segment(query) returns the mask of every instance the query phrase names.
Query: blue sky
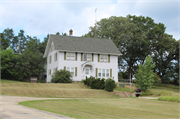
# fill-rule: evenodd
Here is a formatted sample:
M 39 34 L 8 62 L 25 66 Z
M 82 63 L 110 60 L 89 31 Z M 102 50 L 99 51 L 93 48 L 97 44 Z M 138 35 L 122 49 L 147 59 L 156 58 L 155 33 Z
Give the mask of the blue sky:
M 48 34 L 55 34 L 56 32 L 65 33 L 69 34 L 69 30 L 73 28 L 73 36 L 81 36 L 85 34 L 89 31 L 89 26 L 94 26 L 95 22 L 95 9 L 98 8 L 96 13 L 97 17 L 97 21 L 99 21 L 103 18 L 107 18 L 111 16 L 122 16 L 124 17 L 129 14 L 139 16 L 141 15 L 146 17 L 147 16 L 152 18 L 157 23 L 161 22 L 161 23 L 165 24 L 166 28 L 166 33 L 172 35 L 176 40 L 180 39 L 180 0 L 121 0 L 1 0 L 0 5 L 0 33 L 6 28 L 12 28 L 16 36 L 21 29 L 23 29 L 26 35 L 35 36 L 42 41 L 44 37 Z

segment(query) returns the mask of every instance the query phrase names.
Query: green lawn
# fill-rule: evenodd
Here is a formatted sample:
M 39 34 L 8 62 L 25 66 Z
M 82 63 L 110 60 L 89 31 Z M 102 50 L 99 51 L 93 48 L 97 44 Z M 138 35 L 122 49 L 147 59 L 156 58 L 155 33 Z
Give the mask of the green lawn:
M 171 102 L 162 101 L 154 100 L 141 99 L 137 98 L 119 99 L 109 99 L 105 98 L 101 99 L 97 98 L 95 99 L 70 99 L 50 100 L 44 100 L 32 101 L 20 102 L 19 104 L 30 107 L 55 113 L 65 115 L 70 117 L 79 118 L 88 118 L 92 119 L 97 118 L 109 118 L 113 119 L 130 118 L 140 118 L 142 119 L 147 118 L 151 119 L 154 118 L 158 119 L 163 118 L 179 118 L 179 106 L 177 103 Z
M 117 96 L 112 92 L 108 92 L 104 90 L 99 90 L 91 89 L 83 84 L 81 83 L 70 83 L 66 84 L 54 83 L 39 83 L 21 82 L 17 81 L 1 80 L 1 86 L 0 84 L 1 90 L 1 94 L 4 95 L 18 96 L 37 97 L 41 97 L 60 98 L 117 98 Z
M 153 92 L 153 96 L 158 96 L 159 93 L 164 92 L 168 92 L 172 93 L 172 96 L 179 96 L 179 89 L 177 88 L 176 89 L 168 87 L 152 86 L 151 90 L 150 88 L 149 90 Z M 177 87 L 179 86 L 175 86 Z

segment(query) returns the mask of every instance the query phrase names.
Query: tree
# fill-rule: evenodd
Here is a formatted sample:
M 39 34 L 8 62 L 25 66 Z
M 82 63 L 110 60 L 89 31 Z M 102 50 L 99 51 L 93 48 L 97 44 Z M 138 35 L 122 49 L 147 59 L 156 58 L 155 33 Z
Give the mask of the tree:
M 135 75 L 134 73 L 134 75 L 136 79 L 133 81 L 135 81 L 135 85 L 140 88 L 143 90 L 141 91 L 147 91 L 147 89 L 151 87 L 151 86 L 154 81 L 154 77 L 153 68 L 155 67 L 155 63 L 153 63 L 153 61 L 151 57 L 152 56 L 147 56 L 145 59 L 144 64 L 140 63 L 139 66 L 138 70 L 137 71 Z
M 13 29 L 10 29 L 8 28 L 4 30 L 1 34 L 1 49 L 4 50 L 8 48 L 11 44 L 11 42 L 14 37 L 14 33 Z
M 13 49 L 7 48 L 9 49 L 1 50 L 1 78 L 5 79 L 9 79 L 13 80 L 14 78 L 14 76 L 16 72 L 15 67 L 17 59 L 16 54 L 14 54 Z
M 111 39 L 115 44 L 122 54 L 123 55 L 119 57 L 119 67 L 122 68 L 128 68 L 129 74 L 129 79 L 132 72 L 132 68 L 135 63 L 136 63 L 146 55 L 148 54 L 146 48 L 148 46 L 148 42 L 145 40 L 145 32 L 139 29 L 137 25 L 130 21 L 129 18 L 119 17 L 111 16 L 113 17 L 111 17 L 107 19 L 102 19 L 101 21 L 97 22 L 95 26 L 94 27 L 90 27 L 90 32 L 84 35 L 83 37 L 96 37 L 104 39 Z
M 21 30 L 20 31 L 18 34 L 18 40 L 20 43 L 20 53 L 23 53 L 25 49 L 26 45 L 26 42 L 27 40 L 24 34 L 24 32 L 25 31 Z
M 17 73 L 16 77 L 17 77 L 16 81 L 17 80 L 23 81 L 28 79 L 29 81 L 30 77 L 36 77 L 40 80 L 43 75 L 43 74 L 45 71 L 44 67 L 44 63 L 43 54 L 41 54 L 39 50 L 37 49 L 39 49 L 39 45 L 40 41 L 35 37 L 31 38 L 33 37 L 27 36 L 26 46 L 24 52 L 18 56 L 18 58 L 15 69 L 16 69 Z

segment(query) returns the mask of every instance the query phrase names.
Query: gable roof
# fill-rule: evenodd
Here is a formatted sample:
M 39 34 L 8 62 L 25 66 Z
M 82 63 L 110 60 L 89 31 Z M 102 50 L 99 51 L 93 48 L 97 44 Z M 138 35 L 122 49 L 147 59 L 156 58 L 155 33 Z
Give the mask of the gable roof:
M 49 37 L 48 41 L 44 55 L 44 57 L 47 57 L 48 53 L 49 50 L 52 42 L 54 43 L 54 50 L 64 51 L 69 52 L 74 52 L 91 53 L 108 54 L 121 55 L 121 52 L 117 49 L 116 45 L 111 41 L 113 40 L 107 39 L 92 38 L 82 37 L 69 36 L 53 35 L 51 34 Z

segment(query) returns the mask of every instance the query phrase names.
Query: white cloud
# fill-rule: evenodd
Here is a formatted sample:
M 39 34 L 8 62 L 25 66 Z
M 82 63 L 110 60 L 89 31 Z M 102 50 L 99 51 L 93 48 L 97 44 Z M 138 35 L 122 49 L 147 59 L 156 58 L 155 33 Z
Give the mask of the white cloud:
M 155 22 L 160 22 L 164 23 L 167 28 L 166 32 L 170 34 L 172 33 L 176 39 L 178 37 L 177 33 L 178 25 L 177 27 L 178 19 L 177 4 L 177 0 L 175 0 L 172 2 L 166 2 L 144 1 L 140 0 L 132 1 L 124 1 L 126 0 L 120 1 L 114 0 L 100 1 L 88 1 L 76 0 L 76 2 L 68 1 L 64 1 L 60 0 L 60 1 L 55 0 L 51 2 L 42 0 L 35 1 L 23 2 L 8 2 L 4 1 L 1 3 L 2 7 L 2 26 L 2 30 L 8 27 L 17 30 L 23 29 L 28 35 L 35 36 L 45 37 L 48 33 L 53 34 L 57 32 L 64 33 L 68 33 L 69 29 L 74 29 L 74 36 L 79 36 L 83 35 L 88 32 L 90 26 L 94 26 L 95 20 L 95 10 L 97 7 L 97 21 L 99 21 L 103 18 L 107 18 L 111 16 L 125 16 L 129 14 L 139 16 L 139 15 L 148 16 L 155 20 Z M 45 1 L 43 2 L 37 2 L 39 1 Z M 18 32 L 20 31 L 15 31 Z

